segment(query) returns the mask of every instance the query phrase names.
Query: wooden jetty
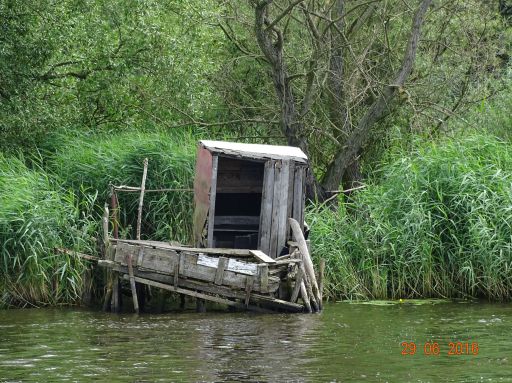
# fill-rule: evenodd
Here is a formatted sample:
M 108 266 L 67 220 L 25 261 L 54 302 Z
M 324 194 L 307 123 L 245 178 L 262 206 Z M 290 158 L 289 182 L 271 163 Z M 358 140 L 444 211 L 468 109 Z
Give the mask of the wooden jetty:
M 114 226 L 112 238 L 109 231 L 109 214 L 106 208 L 104 220 L 105 259 L 98 261 L 111 272 L 104 307 L 119 310 L 119 280 L 126 280 L 130 282 L 134 307 L 138 312 L 139 301 L 136 285 L 143 284 L 194 297 L 201 303 L 207 300 L 242 309 L 257 311 L 311 312 L 321 310 L 321 276 L 318 284 L 309 253 L 308 244 L 304 236 L 304 196 L 305 180 L 308 169 L 306 155 L 299 148 L 266 145 L 244 144 L 216 141 L 199 141 L 194 186 L 194 247 L 179 245 L 174 243 L 140 240 L 140 228 L 137 228 L 137 240 L 115 239 L 117 231 Z M 128 189 L 140 191 L 139 215 L 141 214 L 147 168 L 146 160 L 142 186 Z

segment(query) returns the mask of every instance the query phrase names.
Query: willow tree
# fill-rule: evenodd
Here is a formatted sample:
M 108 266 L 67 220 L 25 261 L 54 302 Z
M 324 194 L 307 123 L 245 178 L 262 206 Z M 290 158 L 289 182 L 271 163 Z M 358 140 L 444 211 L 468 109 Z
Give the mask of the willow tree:
M 494 63 L 496 50 L 493 44 L 497 10 L 477 0 L 447 2 L 427 0 L 408 1 L 316 0 L 252 0 L 244 5 L 229 3 L 220 25 L 238 55 L 227 65 L 221 86 L 231 108 L 240 119 L 250 116 L 266 116 L 269 137 L 279 128 L 279 132 L 289 145 L 298 146 L 308 153 L 316 168 L 316 173 L 308 181 L 311 195 L 322 200 L 341 185 L 351 189 L 360 179 L 360 158 L 371 143 L 379 140 L 379 130 L 388 116 L 401 113 L 404 108 L 419 121 L 441 129 L 444 121 L 470 102 L 468 89 L 476 86 L 477 80 Z M 245 62 L 247 71 L 236 71 Z M 250 89 L 256 83 L 260 90 Z

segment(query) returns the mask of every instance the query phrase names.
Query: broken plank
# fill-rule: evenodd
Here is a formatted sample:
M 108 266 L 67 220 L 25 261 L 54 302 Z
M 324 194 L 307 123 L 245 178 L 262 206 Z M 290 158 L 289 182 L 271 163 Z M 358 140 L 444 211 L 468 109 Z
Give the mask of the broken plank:
M 270 257 L 260 250 L 249 250 L 250 254 L 252 255 L 258 260 L 265 263 L 275 263 L 276 261 Z

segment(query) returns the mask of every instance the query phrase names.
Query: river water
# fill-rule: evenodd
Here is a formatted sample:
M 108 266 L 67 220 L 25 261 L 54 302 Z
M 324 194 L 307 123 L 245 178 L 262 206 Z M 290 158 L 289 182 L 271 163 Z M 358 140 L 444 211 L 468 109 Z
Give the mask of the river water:
M 182 313 L 133 315 L 129 314 L 118 315 L 86 310 L 68 309 L 33 309 L 0 311 L 0 382 L 92 382 L 99 381 L 118 382 L 239 381 L 282 382 L 286 381 L 313 382 L 512 382 L 512 323 L 511 306 L 480 303 L 453 303 L 413 305 L 405 303 L 396 305 L 328 304 L 322 314 L 280 314 L 270 315 L 239 313 Z

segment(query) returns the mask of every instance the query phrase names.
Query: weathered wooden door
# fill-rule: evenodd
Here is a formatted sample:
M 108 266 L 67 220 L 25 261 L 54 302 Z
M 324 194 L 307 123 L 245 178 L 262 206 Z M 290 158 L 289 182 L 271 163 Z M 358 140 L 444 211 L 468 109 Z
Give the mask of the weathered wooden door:
M 259 240 L 259 249 L 273 258 L 278 257 L 285 246 L 289 237 L 289 231 L 288 218 L 293 217 L 303 226 L 304 198 L 304 184 L 306 167 L 289 160 L 268 160 L 265 164 L 261 208 Z

